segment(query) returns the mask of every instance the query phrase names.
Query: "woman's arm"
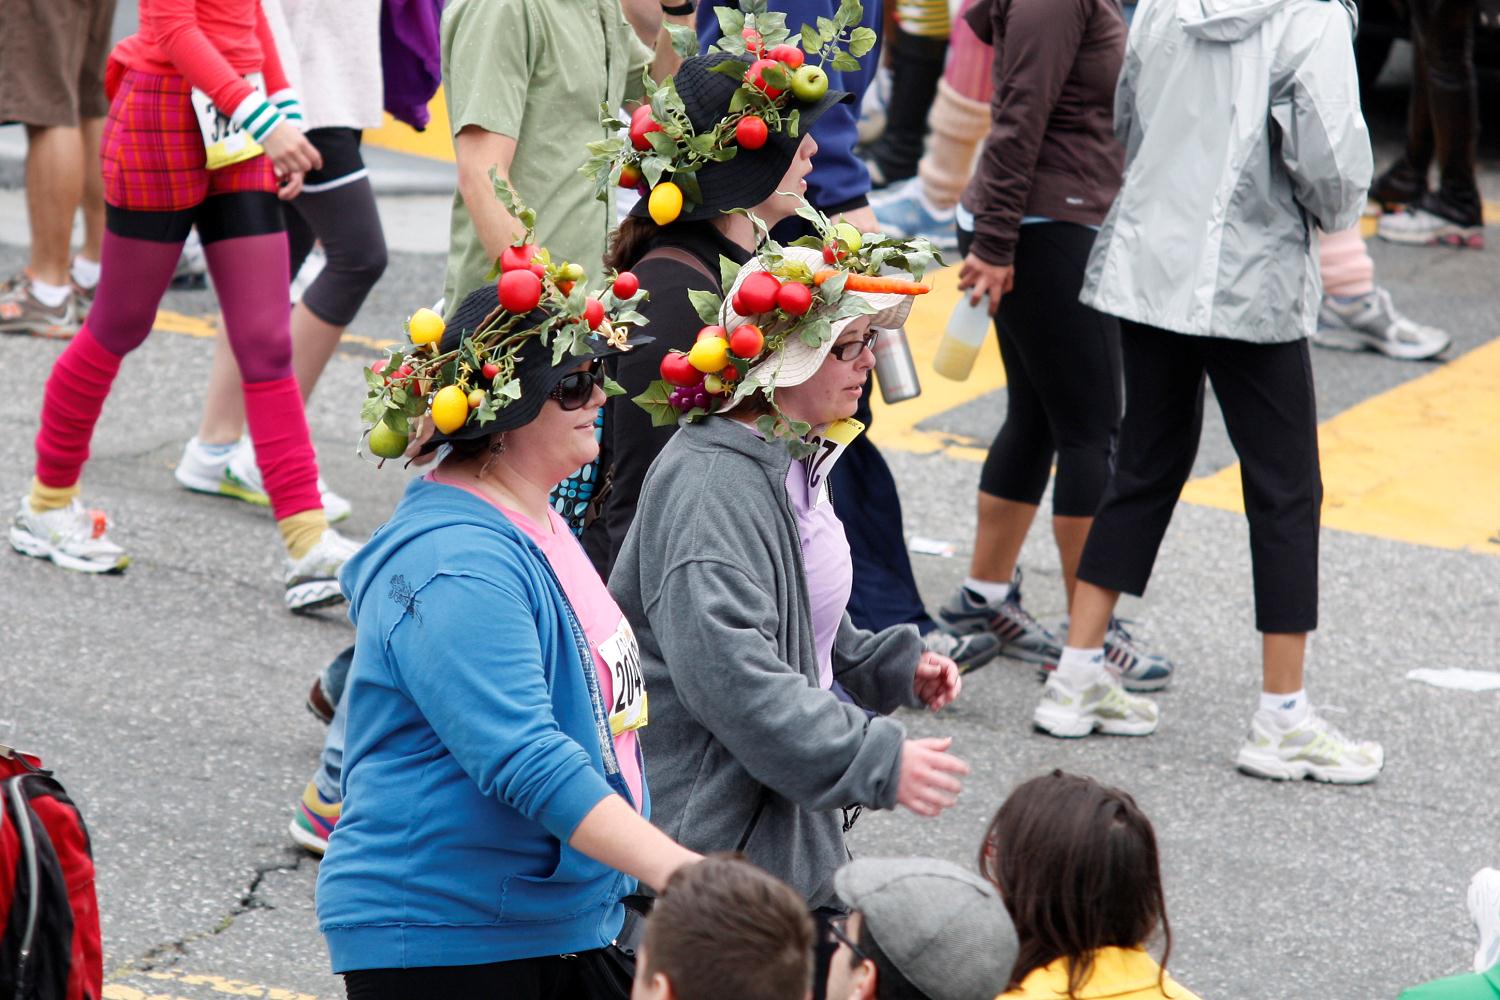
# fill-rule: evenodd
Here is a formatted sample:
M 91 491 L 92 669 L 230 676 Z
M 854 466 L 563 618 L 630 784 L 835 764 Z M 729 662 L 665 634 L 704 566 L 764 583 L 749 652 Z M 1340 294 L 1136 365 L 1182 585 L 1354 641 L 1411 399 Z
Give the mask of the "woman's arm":
M 614 795 L 600 801 L 581 821 L 568 842 L 570 847 L 606 865 L 633 877 L 653 890 L 661 891 L 672 874 L 681 866 L 701 860 L 701 855 L 682 847 L 642 817 L 621 797 Z

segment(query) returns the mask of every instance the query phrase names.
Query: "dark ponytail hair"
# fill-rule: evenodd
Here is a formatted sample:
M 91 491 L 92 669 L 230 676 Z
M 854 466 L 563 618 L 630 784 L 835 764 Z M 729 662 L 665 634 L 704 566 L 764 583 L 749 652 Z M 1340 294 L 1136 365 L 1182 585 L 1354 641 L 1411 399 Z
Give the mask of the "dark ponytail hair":
M 606 271 L 622 271 L 632 269 L 647 251 L 662 229 L 649 217 L 628 216 L 618 227 L 611 236 L 608 248 L 603 260 Z
M 1159 927 L 1163 942 L 1159 987 L 1165 989 L 1165 967 L 1173 941 L 1165 907 L 1156 839 L 1152 825 L 1129 794 L 1087 778 L 1056 770 L 1020 785 L 1000 807 L 986 833 L 979 856 L 979 872 L 999 889 L 1017 932 L 1020 949 L 1005 990 L 1017 989 L 1028 974 L 1062 957 L 1068 960 L 1068 997 L 1073 1000 L 1093 972 L 1093 953 L 1102 947 L 1142 948 Z

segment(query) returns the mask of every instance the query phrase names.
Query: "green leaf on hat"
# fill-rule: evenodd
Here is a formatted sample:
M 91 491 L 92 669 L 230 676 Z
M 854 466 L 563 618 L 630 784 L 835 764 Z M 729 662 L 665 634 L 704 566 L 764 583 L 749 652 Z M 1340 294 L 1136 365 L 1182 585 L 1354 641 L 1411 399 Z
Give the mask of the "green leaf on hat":
M 810 322 L 803 324 L 799 332 L 800 338 L 805 345 L 811 348 L 817 348 L 832 335 L 832 324 L 827 318 L 819 318 Z
M 603 387 L 606 397 L 613 397 L 625 394 L 626 391 L 624 387 L 612 378 L 606 375 L 604 378 L 604 383 Z
M 691 211 L 692 207 L 702 203 L 703 199 L 701 188 L 694 173 L 680 171 L 673 175 L 673 179 L 681 189 L 684 199 L 684 212 Z
M 839 33 L 839 28 L 834 21 L 826 17 L 817 17 L 817 28 L 820 39 L 820 45 L 832 41 Z M 808 50 L 810 53 L 815 50 Z
M 817 30 L 811 25 L 804 23 L 802 26 L 800 39 L 801 47 L 805 53 L 814 53 L 820 48 L 822 40 Z
M 859 0 L 842 0 L 834 18 L 836 24 L 842 29 L 859 24 L 863 17 L 863 7 Z
M 633 398 L 633 401 L 651 416 L 653 427 L 671 426 L 677 423 L 678 413 L 668 400 L 672 389 L 665 380 L 658 380 L 651 383 L 645 391 Z
M 670 168 L 671 164 L 667 159 L 654 155 L 649 155 L 642 160 L 641 167 L 643 176 L 648 186 L 655 187 L 660 181 L 662 177 Z
M 741 33 L 745 25 L 745 14 L 730 7 L 719 6 L 714 9 L 722 33 L 726 39 L 733 39 L 743 44 Z
M 683 59 L 691 58 L 697 55 L 699 50 L 699 42 L 695 31 L 691 26 L 667 22 L 666 27 L 669 33 L 673 49 Z
M 510 400 L 515 400 L 520 398 L 522 390 L 520 380 L 513 378 L 510 381 L 494 391 L 494 395 L 498 397 Z
M 843 72 L 855 72 L 861 70 L 861 62 L 848 52 L 840 51 L 833 58 L 830 64 L 833 69 Z
M 849 46 L 849 53 L 856 57 L 861 57 L 869 53 L 874 47 L 877 41 L 877 36 L 874 30 L 867 27 L 862 26 L 854 29 L 851 35 Z
M 741 266 L 722 254 L 718 258 L 719 273 L 721 289 L 727 290 L 731 288 Z
M 794 138 L 799 135 L 800 115 L 800 111 L 793 109 L 786 119 L 785 124 L 785 131 L 789 136 Z
M 774 437 L 778 422 L 776 417 L 771 414 L 765 414 L 756 419 L 756 426 L 762 435 L 768 438 Z
M 381 419 L 386 410 L 384 397 L 379 396 L 373 396 L 366 399 L 361 411 L 361 423 L 372 424 Z
M 658 154 L 669 159 L 674 157 L 678 151 L 678 142 L 662 131 L 654 131 L 646 134 L 646 138 L 654 151 Z
M 767 66 L 761 70 L 762 79 L 771 87 L 784 91 L 791 88 L 791 77 L 783 64 L 778 63 L 772 66 Z
M 718 63 L 709 68 L 710 72 L 718 73 L 734 79 L 742 81 L 749 68 L 749 62 L 736 59 L 729 59 Z
M 389 412 L 382 418 L 381 423 L 385 424 L 398 434 L 405 435 L 409 433 L 409 423 L 408 419 L 405 415 L 394 412 Z
M 720 295 L 710 291 L 695 289 L 689 289 L 687 294 L 692 305 L 704 325 L 714 325 L 718 323 L 718 317 L 723 300 Z

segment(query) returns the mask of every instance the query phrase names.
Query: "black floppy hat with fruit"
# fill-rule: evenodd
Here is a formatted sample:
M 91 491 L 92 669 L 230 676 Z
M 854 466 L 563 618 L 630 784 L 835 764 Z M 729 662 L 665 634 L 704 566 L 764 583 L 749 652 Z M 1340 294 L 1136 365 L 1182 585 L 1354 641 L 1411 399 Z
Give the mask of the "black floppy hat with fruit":
M 820 19 L 821 27 L 807 25 L 796 37 L 787 29 L 783 13 L 766 11 L 764 0 L 742 0 L 743 9 L 715 8 L 724 35 L 705 55 L 687 57 L 677 72 L 654 87 L 628 123 L 606 112 L 602 123 L 627 135 L 589 144 L 591 156 L 583 172 L 595 180 L 598 198 L 608 201 L 615 186 L 640 189 L 642 196 L 629 214 L 652 219 L 660 225 L 713 218 L 729 210 L 752 208 L 774 195 L 810 127 L 834 105 L 853 101 L 850 93 L 830 89 L 827 68 L 852 72 L 877 41 L 874 32 L 860 25 L 863 10 L 857 0 L 845 0 L 833 19 Z M 689 29 L 674 27 L 674 41 L 696 53 L 697 40 Z

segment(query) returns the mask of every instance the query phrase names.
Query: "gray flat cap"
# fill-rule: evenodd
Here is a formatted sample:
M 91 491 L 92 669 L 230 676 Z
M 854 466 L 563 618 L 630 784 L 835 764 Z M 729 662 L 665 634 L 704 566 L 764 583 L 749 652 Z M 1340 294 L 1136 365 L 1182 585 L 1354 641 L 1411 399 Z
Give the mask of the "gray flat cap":
M 988 881 L 949 862 L 929 858 L 869 859 L 854 860 L 835 874 L 836 893 L 851 910 L 861 913 L 862 925 L 892 964 L 931 1000 L 994 1000 L 1003 990 L 1019 950 L 1014 928 L 999 893 Z

